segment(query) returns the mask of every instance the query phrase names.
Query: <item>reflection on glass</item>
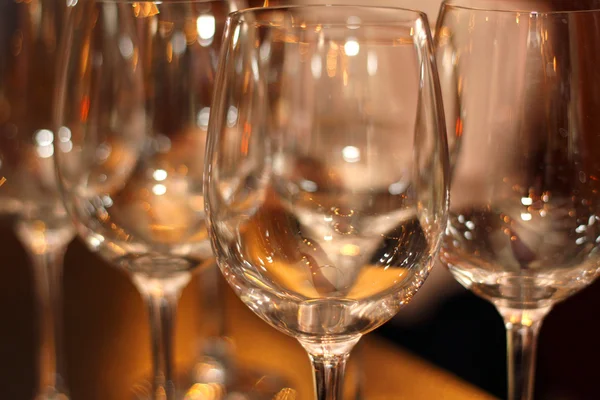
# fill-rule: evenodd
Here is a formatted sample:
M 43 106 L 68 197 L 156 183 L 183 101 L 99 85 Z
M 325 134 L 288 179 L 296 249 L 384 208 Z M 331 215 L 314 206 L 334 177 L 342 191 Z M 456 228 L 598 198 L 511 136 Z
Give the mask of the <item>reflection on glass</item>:
M 216 92 L 210 123 L 205 196 L 212 242 L 220 268 L 235 292 L 250 309 L 277 329 L 297 338 L 310 354 L 315 371 L 316 395 L 319 399 L 342 398 L 342 379 L 348 354 L 363 334 L 385 322 L 412 298 L 428 275 L 445 225 L 447 196 L 445 135 L 432 62 L 427 23 L 422 14 L 396 9 L 310 6 L 253 10 L 233 14 L 228 23 L 217 83 L 222 89 Z M 234 109 L 236 119 L 229 118 Z
M 461 284 L 494 304 L 504 318 L 508 337 L 509 399 L 532 399 L 536 341 L 542 320 L 556 302 L 563 300 L 587 285 L 597 276 L 600 267 L 598 214 L 600 209 L 597 177 L 600 172 L 597 153 L 598 143 L 597 93 L 600 86 L 596 57 L 582 46 L 584 36 L 588 47 L 599 44 L 596 35 L 600 11 L 589 7 L 589 2 L 532 2 L 455 0 L 444 3 L 437 31 L 437 54 L 448 122 L 454 132 L 451 136 L 453 167 L 450 219 L 441 254 L 442 260 Z
M 0 214 L 12 224 L 33 265 L 34 285 L 38 318 L 37 381 L 32 394 L 38 400 L 68 398 L 68 391 L 64 380 L 65 374 L 61 332 L 62 318 L 61 290 L 63 255 L 73 235 L 71 224 L 60 201 L 55 179 L 53 159 L 55 141 L 66 152 L 71 150 L 70 134 L 62 129 L 55 131 L 53 121 L 53 97 L 58 40 L 63 22 L 65 6 L 59 2 L 47 0 L 35 0 L 23 2 L 6 0 L 0 3 Z
M 149 309 L 153 358 L 153 385 L 149 393 L 137 393 L 148 398 L 169 400 L 182 397 L 187 387 L 177 387 L 173 367 L 173 324 L 178 297 L 194 271 L 212 265 L 214 261 L 206 230 L 202 187 L 207 123 L 210 111 L 214 77 L 224 19 L 229 11 L 229 3 L 220 1 L 132 2 L 89 0 L 75 5 L 66 24 L 66 34 L 62 49 L 61 88 L 58 97 L 58 124 L 71 143 L 68 150 L 58 145 L 55 149 L 60 184 L 68 211 L 75 223 L 79 234 L 92 250 L 128 273 L 143 296 Z M 196 387 L 203 392 L 215 387 Z

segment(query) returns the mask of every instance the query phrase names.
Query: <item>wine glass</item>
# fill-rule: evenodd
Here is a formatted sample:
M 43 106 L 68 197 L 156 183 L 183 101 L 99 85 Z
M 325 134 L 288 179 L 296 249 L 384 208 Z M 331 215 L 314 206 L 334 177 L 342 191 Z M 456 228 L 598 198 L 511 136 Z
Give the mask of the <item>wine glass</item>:
M 589 50 L 599 46 L 600 9 L 594 9 L 589 2 L 556 2 L 540 4 L 530 2 L 457 0 L 443 3 L 436 35 L 437 57 L 449 126 L 454 127 L 451 138 L 452 182 L 450 218 L 440 257 L 458 281 L 478 295 L 492 302 L 504 319 L 507 331 L 508 353 L 509 399 L 532 399 L 537 337 L 542 320 L 556 302 L 563 300 L 590 283 L 599 272 L 600 214 L 599 188 L 600 162 L 596 151 L 600 144 L 597 133 L 600 123 L 597 111 L 600 76 L 597 72 L 598 54 Z
M 57 399 L 68 399 L 68 391 L 64 380 L 65 370 L 61 341 L 62 309 L 61 297 L 63 258 L 67 246 L 74 234 L 71 224 L 62 205 L 56 184 L 53 162 L 53 141 L 57 142 L 59 147 L 68 146 L 53 129 L 52 117 L 56 62 L 58 57 L 57 46 L 67 3 L 47 0 L 27 1 L 1 1 L 0 6 L 0 214 L 13 226 L 31 261 L 33 269 L 38 331 L 37 378 L 34 396 L 36 400 Z
M 244 303 L 261 318 L 284 333 L 297 338 L 309 354 L 314 366 L 317 399 L 341 399 L 345 364 L 351 350 L 361 336 L 391 318 L 403 304 L 409 302 L 429 274 L 446 224 L 447 198 L 447 149 L 443 117 L 427 19 L 422 13 L 403 9 L 343 6 L 294 6 L 253 9 L 231 14 L 227 22 L 216 83 L 206 156 L 205 198 L 209 230 L 217 261 L 226 279 Z M 382 254 L 376 262 L 370 261 L 373 254 Z
M 175 388 L 173 367 L 173 325 L 178 297 L 193 272 L 213 264 L 214 260 L 206 228 L 202 186 L 207 125 L 209 119 L 215 70 L 223 25 L 231 4 L 224 1 L 135 1 L 91 0 L 75 4 L 66 23 L 62 51 L 61 82 L 57 97 L 57 130 L 60 137 L 68 137 L 70 146 L 55 149 L 59 183 L 67 210 L 74 221 L 78 233 L 91 249 L 129 274 L 147 303 L 150 319 L 154 383 L 149 398 L 171 400 L 184 394 Z

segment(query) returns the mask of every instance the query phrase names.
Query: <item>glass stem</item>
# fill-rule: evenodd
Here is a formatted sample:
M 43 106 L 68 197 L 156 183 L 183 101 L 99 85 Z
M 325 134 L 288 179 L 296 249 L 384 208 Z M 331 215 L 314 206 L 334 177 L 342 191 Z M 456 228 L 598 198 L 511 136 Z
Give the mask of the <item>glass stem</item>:
M 37 393 L 37 398 L 47 398 L 56 393 L 66 394 L 66 390 L 63 380 L 64 374 L 64 362 L 62 348 L 62 286 L 63 264 L 66 246 L 61 246 L 41 253 L 29 252 L 34 268 L 33 272 L 37 305 L 39 341 L 38 359 L 39 371 Z
M 517 309 L 498 306 L 498 310 L 504 319 L 507 335 L 508 371 L 508 400 L 533 400 L 536 356 L 538 334 L 543 320 L 549 311 L 551 307 L 536 309 Z
M 134 281 L 144 296 L 149 312 L 153 370 L 152 400 L 172 400 L 176 398 L 173 369 L 174 327 L 177 304 L 182 290 L 189 280 L 189 276 L 185 279 L 172 279 L 166 280 L 135 276 Z
M 347 361 L 351 351 L 361 337 L 359 337 L 340 343 L 315 343 L 299 341 L 307 351 L 311 360 L 314 374 L 315 392 L 315 400 L 344 400 L 344 379 Z

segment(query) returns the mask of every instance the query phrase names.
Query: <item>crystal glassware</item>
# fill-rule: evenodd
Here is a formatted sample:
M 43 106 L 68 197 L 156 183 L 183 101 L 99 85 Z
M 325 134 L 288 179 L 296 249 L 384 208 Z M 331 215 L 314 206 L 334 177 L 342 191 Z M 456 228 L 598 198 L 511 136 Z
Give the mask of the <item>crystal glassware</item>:
M 224 1 L 136 1 L 91 0 L 75 2 L 65 26 L 61 50 L 60 85 L 57 95 L 56 127 L 59 137 L 68 140 L 69 146 L 55 148 L 55 157 L 63 200 L 79 234 L 91 250 L 127 272 L 145 300 L 149 310 L 154 380 L 149 398 L 169 400 L 183 396 L 187 388 L 176 388 L 173 361 L 173 325 L 178 297 L 194 271 L 212 265 L 214 261 L 206 229 L 202 186 L 206 135 L 222 30 L 231 3 Z
M 206 159 L 205 198 L 209 229 L 217 261 L 226 279 L 245 304 L 270 325 L 299 340 L 313 361 L 317 399 L 341 399 L 345 364 L 350 351 L 362 335 L 384 323 L 409 301 L 426 279 L 437 252 L 446 223 L 447 201 L 447 149 L 443 115 L 428 23 L 423 13 L 400 9 L 344 6 L 294 6 L 253 9 L 231 14 L 227 22 L 210 124 Z M 382 255 L 372 262 L 373 254 Z
M 74 234 L 71 223 L 62 205 L 56 182 L 53 160 L 54 142 L 63 149 L 70 144 L 53 129 L 53 102 L 59 38 L 66 11 L 66 3 L 49 0 L 7 1 L 0 2 L 0 213 L 14 228 L 32 263 L 36 301 L 37 327 L 39 339 L 37 361 L 37 383 L 32 394 L 36 400 L 68 399 L 68 392 L 65 381 L 65 366 L 62 350 L 62 274 L 64 253 Z
M 504 319 L 507 332 L 509 399 L 532 400 L 537 336 L 542 320 L 556 302 L 563 300 L 587 285 L 597 276 L 599 266 L 598 245 L 600 241 L 599 158 L 595 151 L 600 143 L 597 134 L 600 122 L 596 109 L 600 79 L 596 69 L 598 55 L 589 50 L 600 44 L 597 28 L 600 18 L 600 10 L 590 7 L 590 2 L 540 2 L 469 0 L 456 0 L 443 3 L 436 31 L 436 54 L 450 134 L 452 175 L 450 218 L 440 257 L 458 281 L 476 294 L 492 302 Z

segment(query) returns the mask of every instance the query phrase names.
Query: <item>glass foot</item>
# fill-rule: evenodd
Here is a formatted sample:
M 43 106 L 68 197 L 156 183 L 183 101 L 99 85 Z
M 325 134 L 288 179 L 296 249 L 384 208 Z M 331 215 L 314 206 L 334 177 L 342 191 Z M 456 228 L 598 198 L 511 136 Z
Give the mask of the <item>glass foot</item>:
M 287 387 L 283 380 L 261 372 L 242 368 L 236 369 L 235 377 L 217 369 L 212 361 L 204 360 L 198 362 L 194 368 L 197 372 L 201 368 L 205 373 L 202 379 L 192 379 L 188 376 L 182 376 L 177 382 L 176 400 L 273 400 L 294 399 L 295 391 Z M 133 400 L 152 400 L 152 385 L 150 381 L 142 381 L 133 388 Z M 59 400 L 69 400 L 67 397 Z
M 210 398 L 228 400 L 271 400 L 276 398 L 281 392 L 292 391 L 285 380 L 272 374 L 242 366 L 237 366 L 233 368 L 224 365 L 217 359 L 210 357 L 204 357 L 195 364 L 189 376 L 191 383 L 185 396 L 185 400 L 195 400 L 206 399 L 206 393 L 213 393 L 218 395 Z
M 233 350 L 230 342 L 226 339 L 210 340 L 210 345 L 204 348 L 202 354 L 193 366 L 188 371 L 177 375 L 175 385 L 177 389 L 176 394 L 176 400 L 294 400 L 296 391 L 289 387 L 289 383 L 284 379 L 269 372 L 238 364 L 231 355 Z M 149 379 L 133 387 L 133 400 L 152 400 L 152 386 Z

